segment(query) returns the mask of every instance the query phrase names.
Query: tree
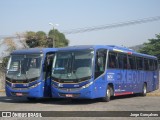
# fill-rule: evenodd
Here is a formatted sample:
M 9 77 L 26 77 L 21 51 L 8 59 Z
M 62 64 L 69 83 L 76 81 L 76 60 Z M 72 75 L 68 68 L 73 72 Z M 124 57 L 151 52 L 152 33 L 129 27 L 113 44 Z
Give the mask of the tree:
M 50 30 L 48 35 L 51 40 L 49 44 L 51 45 L 52 44 L 53 47 L 53 39 L 55 41 L 54 44 L 55 42 L 55 47 L 61 47 L 68 46 L 69 42 L 69 40 L 65 38 L 65 35 L 64 34 L 59 32 L 58 30 L 54 29 L 55 30 Z M 52 43 L 51 43 L 51 42 L 52 42 Z
M 11 38 L 5 38 L 2 44 L 6 44 L 8 48 L 7 49 L 6 51 L 8 52 L 6 54 L 8 55 L 9 54 L 14 50 L 16 50 L 16 45 L 13 39 Z M 4 54 L 4 56 L 2 56 L 2 65 L 0 66 L 3 71 L 6 67 L 8 62 L 9 57 Z
M 38 31 L 36 34 L 36 38 L 38 42 L 38 46 L 41 47 L 48 47 L 46 46 L 47 42 L 47 37 L 46 33 L 42 31 Z
M 11 52 L 14 50 L 16 50 L 16 45 L 13 39 L 11 38 L 5 38 L 3 42 L 4 45 L 5 43 L 8 47 L 7 51 L 10 53 Z
M 25 40 L 24 39 L 25 33 L 16 33 L 16 36 L 22 46 L 22 48 L 28 48 L 28 45 L 27 45 Z
M 160 34 L 156 34 L 156 38 L 151 39 L 150 38 L 148 43 L 146 43 L 142 44 L 145 46 L 139 50 L 139 52 L 146 54 L 157 56 L 160 61 Z
M 33 48 L 38 46 L 38 40 L 36 38 L 36 33 L 32 31 L 28 31 L 30 32 L 26 32 L 25 37 L 26 44 L 31 48 Z
M 38 47 L 53 47 L 53 39 L 55 42 L 55 47 L 61 47 L 68 46 L 69 42 L 70 41 L 66 39 L 64 34 L 59 32 L 58 30 L 50 30 L 47 37 L 47 34 L 45 32 L 41 31 L 36 32 L 30 31 L 26 32 L 25 37 L 26 44 L 31 48 Z

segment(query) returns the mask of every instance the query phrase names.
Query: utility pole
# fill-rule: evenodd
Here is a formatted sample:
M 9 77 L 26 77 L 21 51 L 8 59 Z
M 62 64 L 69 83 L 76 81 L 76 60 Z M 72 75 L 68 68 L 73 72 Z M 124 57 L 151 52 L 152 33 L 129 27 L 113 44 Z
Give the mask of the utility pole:
M 55 38 L 54 40 L 55 36 L 54 33 L 55 35 L 55 31 L 54 27 L 57 26 L 59 26 L 59 24 L 55 24 L 55 25 L 53 23 L 49 23 L 49 26 L 50 24 L 53 28 L 52 27 L 53 31 L 53 38 L 52 39 L 53 43 L 53 47 L 55 47 Z

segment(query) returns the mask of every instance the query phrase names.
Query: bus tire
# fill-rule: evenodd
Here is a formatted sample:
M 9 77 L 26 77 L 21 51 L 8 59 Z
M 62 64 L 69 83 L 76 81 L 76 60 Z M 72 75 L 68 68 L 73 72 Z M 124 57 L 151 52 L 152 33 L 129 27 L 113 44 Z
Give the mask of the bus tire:
M 146 83 L 144 83 L 143 88 L 141 95 L 142 96 L 146 96 L 147 92 L 147 87 Z
M 111 88 L 112 89 L 109 85 L 107 88 L 105 97 L 102 98 L 103 102 L 109 102 L 111 97 L 111 90 L 112 92 Z

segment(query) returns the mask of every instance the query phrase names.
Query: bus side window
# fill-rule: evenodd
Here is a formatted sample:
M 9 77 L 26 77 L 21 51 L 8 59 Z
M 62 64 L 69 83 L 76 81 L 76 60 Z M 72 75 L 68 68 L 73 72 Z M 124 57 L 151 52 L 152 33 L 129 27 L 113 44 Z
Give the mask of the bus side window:
M 128 58 L 128 69 L 136 69 L 136 67 L 135 56 L 133 56 L 129 55 Z
M 139 70 L 143 70 L 143 58 L 142 57 L 138 57 L 136 58 L 137 68 Z
M 154 70 L 154 63 L 152 59 L 149 59 L 149 70 L 152 71 Z
M 127 55 L 125 54 L 120 54 L 119 52 L 118 57 L 118 61 L 119 69 L 127 69 L 128 65 L 127 67 Z
M 149 62 L 147 58 L 144 58 L 144 70 L 149 70 Z
M 158 68 L 158 64 L 157 60 L 154 60 L 154 70 L 157 70 Z
M 101 49 L 96 52 L 95 66 L 95 78 L 97 78 L 99 76 L 104 73 L 106 64 L 106 50 Z
M 117 54 L 112 52 L 109 52 L 108 61 L 108 68 L 113 69 L 113 68 L 117 68 Z

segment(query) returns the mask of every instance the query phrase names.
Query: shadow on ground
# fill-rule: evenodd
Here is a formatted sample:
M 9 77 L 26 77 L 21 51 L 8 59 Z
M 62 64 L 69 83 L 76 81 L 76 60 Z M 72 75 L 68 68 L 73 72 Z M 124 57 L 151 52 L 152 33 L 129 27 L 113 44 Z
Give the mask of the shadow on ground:
M 5 103 L 16 103 L 14 104 L 22 103 L 31 104 L 35 103 L 48 104 L 66 105 L 81 105 L 88 104 L 92 104 L 100 102 L 102 102 L 102 100 L 100 99 L 65 99 L 49 98 L 45 98 L 33 100 L 32 101 L 27 99 L 26 97 L 12 97 L 0 96 L 0 102 Z M 128 95 L 124 96 L 112 97 L 110 102 L 120 99 L 126 99 L 139 96 L 140 95 L 134 94 L 136 95 Z

